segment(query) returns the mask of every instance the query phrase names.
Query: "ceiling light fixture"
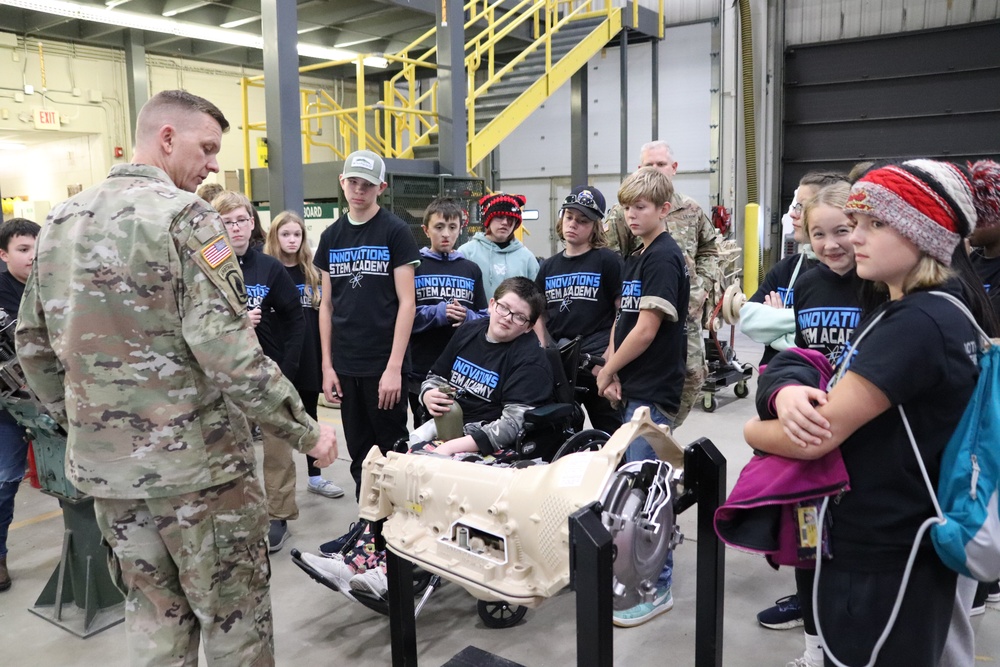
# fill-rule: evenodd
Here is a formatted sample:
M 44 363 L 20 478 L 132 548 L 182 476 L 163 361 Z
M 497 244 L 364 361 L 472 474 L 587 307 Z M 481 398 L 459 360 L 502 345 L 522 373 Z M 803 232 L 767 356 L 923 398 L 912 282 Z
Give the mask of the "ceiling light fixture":
M 230 21 L 220 24 L 220 28 L 229 29 L 263 20 L 260 15 L 256 15 Z
M 0 0 L 0 4 L 38 12 L 109 25 L 225 44 L 241 47 L 263 50 L 263 38 L 257 35 L 210 26 L 168 19 L 162 17 L 81 4 L 64 0 Z M 355 58 L 358 54 L 352 51 L 311 44 L 298 43 L 297 50 L 300 56 L 326 60 L 342 60 Z M 369 57 L 364 60 L 365 66 L 385 68 L 388 61 L 379 57 Z
M 176 5 L 176 3 L 168 8 L 166 8 L 162 11 L 161 15 L 165 17 L 172 17 L 178 14 L 194 10 L 205 6 L 211 3 L 206 0 L 194 0 L 196 1 L 185 4 Z

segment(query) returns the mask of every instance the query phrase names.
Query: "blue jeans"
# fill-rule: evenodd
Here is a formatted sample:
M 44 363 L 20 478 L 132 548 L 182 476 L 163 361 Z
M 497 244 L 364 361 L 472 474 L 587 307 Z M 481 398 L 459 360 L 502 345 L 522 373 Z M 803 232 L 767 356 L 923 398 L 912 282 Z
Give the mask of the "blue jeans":
M 644 406 L 649 408 L 651 420 L 657 424 L 672 426 L 673 417 L 660 410 L 655 404 L 629 399 L 624 402 L 622 408 L 622 417 L 623 423 L 629 423 L 637 409 Z M 631 442 L 625 454 L 625 461 L 630 462 L 646 460 L 659 460 L 652 447 L 645 439 L 640 437 Z M 670 588 L 672 584 L 673 554 L 672 549 L 668 554 L 664 567 L 657 580 L 657 588 L 661 590 Z
M 25 472 L 28 445 L 25 436 L 25 431 L 6 411 L 0 410 L 0 557 L 7 555 L 7 541 L 8 529 L 13 520 L 14 498 Z

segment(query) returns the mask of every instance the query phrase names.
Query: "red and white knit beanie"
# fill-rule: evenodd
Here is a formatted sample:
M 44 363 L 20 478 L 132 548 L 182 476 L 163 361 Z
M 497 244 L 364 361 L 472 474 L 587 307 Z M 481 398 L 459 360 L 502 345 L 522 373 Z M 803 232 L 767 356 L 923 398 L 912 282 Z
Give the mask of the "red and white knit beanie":
M 523 195 L 507 194 L 501 192 L 484 196 L 480 200 L 483 228 L 487 229 L 492 218 L 499 216 L 512 217 L 515 221 L 514 230 L 522 224 L 522 213 L 521 208 L 526 204 L 526 199 Z
M 848 213 L 865 213 L 889 225 L 919 248 L 945 265 L 950 266 L 952 253 L 961 239 L 969 235 L 977 224 L 977 189 L 964 169 L 950 163 L 925 159 L 918 159 L 870 170 L 854 184 L 844 210 Z

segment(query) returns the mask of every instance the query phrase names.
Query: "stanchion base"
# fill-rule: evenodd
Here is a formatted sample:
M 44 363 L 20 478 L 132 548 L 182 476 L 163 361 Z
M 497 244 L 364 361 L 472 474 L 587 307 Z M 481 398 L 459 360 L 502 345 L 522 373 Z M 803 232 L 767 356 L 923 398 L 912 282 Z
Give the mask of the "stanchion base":
M 473 646 L 468 646 L 443 665 L 441 667 L 525 667 L 519 663 L 516 663 Z
M 125 613 L 123 602 L 96 612 L 89 624 L 87 622 L 87 611 L 74 605 L 37 605 L 27 610 L 38 616 L 81 638 L 87 638 L 124 621 Z M 61 618 L 55 618 L 58 613 Z

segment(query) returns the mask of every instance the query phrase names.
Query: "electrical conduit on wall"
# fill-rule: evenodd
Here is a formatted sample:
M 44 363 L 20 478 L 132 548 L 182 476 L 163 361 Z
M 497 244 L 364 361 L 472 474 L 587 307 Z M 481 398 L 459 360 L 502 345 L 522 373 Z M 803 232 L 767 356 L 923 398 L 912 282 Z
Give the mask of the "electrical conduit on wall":
M 744 220 L 744 252 L 743 275 L 744 291 L 748 294 L 754 294 L 762 277 L 762 264 L 760 254 L 759 223 L 759 197 L 757 177 L 756 136 L 755 113 L 753 39 L 750 0 L 739 0 L 740 38 L 742 74 L 742 96 L 744 127 L 744 152 L 747 198 Z

